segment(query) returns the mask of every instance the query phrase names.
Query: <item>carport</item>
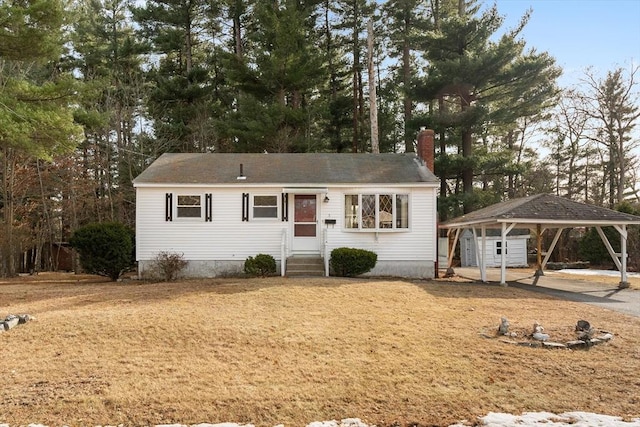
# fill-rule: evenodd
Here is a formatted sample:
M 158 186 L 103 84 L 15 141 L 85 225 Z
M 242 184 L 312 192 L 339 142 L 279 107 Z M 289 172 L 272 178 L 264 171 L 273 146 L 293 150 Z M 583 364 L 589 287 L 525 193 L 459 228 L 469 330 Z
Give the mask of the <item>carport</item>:
M 538 243 L 537 254 L 537 274 L 541 275 L 564 229 L 580 227 L 595 227 L 616 266 L 620 273 L 619 288 L 625 288 L 629 286 L 627 279 L 627 225 L 640 225 L 640 217 L 604 208 L 577 202 L 557 196 L 545 194 L 540 194 L 522 198 L 514 199 L 487 207 L 453 219 L 439 226 L 447 230 L 449 245 L 447 260 L 447 274 L 453 274 L 452 262 L 461 231 L 468 228 L 472 231 L 476 247 L 477 264 L 480 270 L 481 281 L 486 282 L 486 229 L 497 228 L 501 230 L 500 250 L 501 260 L 500 284 L 506 285 L 506 261 L 507 235 L 515 228 L 527 228 L 536 235 Z M 620 253 L 615 251 L 601 227 L 612 226 L 618 231 L 620 238 Z M 548 230 L 555 230 L 555 235 L 549 247 L 543 252 L 541 236 Z

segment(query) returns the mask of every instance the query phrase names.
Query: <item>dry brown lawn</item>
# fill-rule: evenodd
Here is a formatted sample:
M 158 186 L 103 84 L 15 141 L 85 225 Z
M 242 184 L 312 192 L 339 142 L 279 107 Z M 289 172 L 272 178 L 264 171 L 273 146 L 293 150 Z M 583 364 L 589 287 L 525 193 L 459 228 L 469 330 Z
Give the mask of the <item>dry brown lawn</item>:
M 510 287 L 436 281 L 417 282 L 374 280 L 269 278 L 265 279 L 221 279 L 170 283 L 102 282 L 94 277 L 42 274 L 37 277 L 0 281 L 0 315 L 26 313 L 34 315 L 36 320 L 0 334 L 0 424 L 23 425 L 36 421 L 50 426 L 147 425 L 166 423 L 238 422 L 266 426 L 303 426 L 312 421 L 356 417 L 375 425 L 447 425 L 464 419 L 470 423 L 490 411 L 518 413 L 525 411 L 591 411 L 632 418 L 640 416 L 640 319 L 591 306 L 558 300 Z M 521 347 L 482 337 L 481 333 L 493 334 L 502 315 L 508 316 L 514 330 L 528 331 L 537 319 L 555 339 L 571 338 L 576 320 L 586 319 L 596 328 L 613 332 L 616 339 L 587 351 L 555 350 Z
M 563 273 L 560 271 L 553 271 L 551 272 L 545 272 L 548 274 L 552 274 L 554 277 L 565 278 L 573 280 L 592 281 L 596 282 L 609 284 L 613 286 L 617 286 L 620 282 L 620 275 L 612 276 L 598 276 L 574 274 Z M 640 290 L 640 277 L 628 277 L 627 280 L 630 286 L 629 285 L 629 289 Z

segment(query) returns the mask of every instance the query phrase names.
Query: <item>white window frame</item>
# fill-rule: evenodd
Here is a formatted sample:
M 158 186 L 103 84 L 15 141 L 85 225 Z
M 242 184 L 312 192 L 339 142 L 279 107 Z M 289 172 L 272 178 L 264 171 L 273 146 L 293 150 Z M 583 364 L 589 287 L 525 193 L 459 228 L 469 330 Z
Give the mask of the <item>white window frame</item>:
M 250 194 L 250 216 L 252 220 L 263 221 L 270 221 L 279 220 L 280 218 L 279 214 L 281 209 L 280 202 L 281 197 L 277 194 L 271 193 L 266 194 Z M 271 208 L 275 207 L 275 216 L 255 216 L 255 208 L 257 207 Z M 275 205 L 260 205 L 256 206 L 255 201 L 256 197 L 271 197 L 275 198 Z
M 202 220 L 204 217 L 204 194 L 188 193 L 176 193 L 175 196 L 176 197 L 174 211 L 174 218 L 179 221 L 187 221 Z M 180 208 L 192 208 L 197 207 L 195 206 L 199 207 L 200 213 L 198 216 L 180 216 Z M 199 197 L 199 205 L 180 205 L 180 199 L 183 197 Z
M 345 193 L 343 199 L 343 230 L 347 232 L 393 232 L 406 232 L 411 230 L 411 222 L 410 207 L 412 202 L 410 193 L 406 192 L 382 192 L 378 193 Z M 363 227 L 362 210 L 362 202 L 363 196 L 375 196 L 375 210 L 374 227 Z M 380 228 L 380 196 L 391 196 L 392 208 L 392 226 L 388 228 Z M 347 211 L 346 198 L 357 196 L 357 201 L 358 205 L 356 222 L 358 226 L 353 228 L 347 227 Z M 397 227 L 398 216 L 397 201 L 397 196 L 407 196 L 407 227 Z

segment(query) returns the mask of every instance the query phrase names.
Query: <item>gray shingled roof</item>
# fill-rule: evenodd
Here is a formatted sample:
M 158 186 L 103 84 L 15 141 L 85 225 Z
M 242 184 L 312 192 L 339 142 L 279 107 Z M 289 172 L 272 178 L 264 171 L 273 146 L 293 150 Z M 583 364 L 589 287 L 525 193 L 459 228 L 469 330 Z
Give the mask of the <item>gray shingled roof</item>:
M 490 206 L 453 219 L 441 225 L 446 228 L 456 228 L 475 225 L 507 222 L 512 223 L 551 223 L 573 225 L 583 225 L 607 223 L 624 224 L 640 224 L 640 217 L 600 207 L 577 202 L 554 195 L 540 194 L 511 200 Z
M 163 154 L 133 181 L 134 185 L 155 184 L 231 184 L 239 185 L 264 184 L 292 185 L 312 184 L 394 184 L 437 183 L 438 179 L 412 154 L 292 153 L 280 154 L 232 153 L 190 153 L 188 154 Z M 238 180 L 242 163 L 245 180 Z

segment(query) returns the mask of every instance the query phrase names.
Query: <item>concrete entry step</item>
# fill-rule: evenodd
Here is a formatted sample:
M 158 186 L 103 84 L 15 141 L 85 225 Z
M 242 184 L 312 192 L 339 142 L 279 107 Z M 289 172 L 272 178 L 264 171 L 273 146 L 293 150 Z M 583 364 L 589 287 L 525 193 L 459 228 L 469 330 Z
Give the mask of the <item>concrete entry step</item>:
M 318 256 L 292 256 L 292 257 L 287 258 L 285 276 L 309 276 L 320 277 L 324 276 L 324 263 L 322 258 Z

